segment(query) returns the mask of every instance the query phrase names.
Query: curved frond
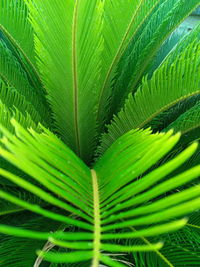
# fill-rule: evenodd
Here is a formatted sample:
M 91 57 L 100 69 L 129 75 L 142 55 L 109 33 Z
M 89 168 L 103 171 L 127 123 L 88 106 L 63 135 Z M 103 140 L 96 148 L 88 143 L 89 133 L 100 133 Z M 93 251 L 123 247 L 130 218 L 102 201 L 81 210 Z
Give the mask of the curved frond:
M 14 110 L 16 109 L 22 113 L 25 117 L 28 113 L 31 117 L 31 118 L 36 124 L 40 122 L 44 122 L 39 114 L 31 103 L 27 102 L 24 96 L 20 94 L 17 90 L 3 82 L 4 81 L 0 80 L 0 100 L 7 108 L 7 109 L 15 111 Z M 1 117 L 0 120 L 1 122 Z
M 34 33 L 30 23 L 28 19 L 28 11 L 26 5 L 23 0 L 17 0 L 19 1 L 12 0 L 6 1 L 8 0 L 1 0 L 0 3 L 0 30 L 6 31 L 9 35 L 10 36 L 15 39 L 15 41 L 19 47 L 23 50 L 31 62 L 33 63 L 35 62 L 34 55 Z
M 188 2 L 188 0 L 180 0 L 176 1 L 172 0 L 168 0 L 163 2 L 161 6 L 157 10 L 146 24 L 144 29 L 138 38 L 133 42 L 122 59 L 123 64 L 120 65 L 119 75 L 114 83 L 113 88 L 113 96 L 114 94 L 113 104 L 114 106 L 113 111 L 116 112 L 121 108 L 125 100 L 130 92 L 136 92 L 137 88 L 141 81 L 143 76 L 147 74 L 150 66 L 155 56 L 159 49 L 162 44 L 166 39 L 173 31 L 191 12 L 195 7 L 199 5 L 199 0 L 193 0 Z
M 25 239 L 25 238 L 10 236 L 6 236 L 1 234 L 0 253 L 0 265 L 3 267 L 8 267 L 6 266 L 12 267 L 33 266 L 35 261 L 37 257 L 35 251 L 43 247 L 45 242 L 44 240 Z M 51 231 L 55 229 L 55 228 L 59 228 L 59 223 L 51 221 L 43 217 L 36 216 L 33 214 L 31 216 L 26 213 L 22 213 L 17 215 L 16 214 L 8 217 L 11 224 L 14 219 L 16 225 L 20 225 L 26 228 L 39 231 L 43 229 L 45 224 L 48 230 Z
M 19 1 L 11 0 L 2 0 L 0 3 L 0 31 L 8 42 L 13 51 L 16 55 L 23 66 L 29 78 L 32 82 L 35 88 L 40 87 L 41 89 L 41 83 L 35 60 L 34 41 L 34 32 L 28 18 L 29 13 L 26 5 L 24 0 L 17 0 Z
M 109 104 L 109 98 L 111 97 L 112 89 L 112 81 L 114 76 L 120 59 L 122 55 L 130 43 L 133 38 L 136 37 L 141 30 L 149 19 L 153 13 L 164 0 L 154 0 L 150 1 L 142 0 L 137 0 L 133 1 L 129 0 L 125 1 L 121 0 L 114 0 L 116 1 L 106 0 L 104 6 L 104 22 L 103 26 L 102 31 L 104 42 L 104 49 L 102 54 L 103 62 L 101 74 L 100 87 L 98 102 L 98 121 L 101 127 L 105 120 L 108 116 Z
M 0 190 L 0 197 L 5 200 L 35 213 L 63 224 L 69 224 L 75 226 L 75 232 L 59 230 L 52 232 L 37 231 L 0 224 L 0 232 L 5 234 L 47 241 L 57 246 L 65 248 L 67 252 L 38 251 L 38 255 L 48 261 L 58 263 L 72 263 L 91 260 L 93 267 L 98 267 L 100 262 L 105 263 L 109 266 L 123 266 L 123 262 L 112 260 L 108 253 L 150 251 L 159 249 L 164 245 L 160 242 L 142 245 L 120 245 L 115 241 L 120 239 L 125 240 L 147 236 L 152 237 L 179 229 L 186 224 L 187 219 L 176 219 L 188 213 L 200 208 L 200 186 L 193 186 L 183 191 L 172 194 L 162 199 L 156 198 L 197 178 L 200 173 L 200 167 L 198 166 L 178 175 L 165 180 L 165 176 L 171 172 L 187 160 L 196 150 L 197 144 L 193 144 L 174 159 L 139 179 L 145 172 L 172 149 L 179 139 L 179 134 L 172 136 L 172 132 L 157 134 L 153 134 L 148 130 L 143 131 L 139 130 L 131 131 L 115 142 L 91 170 L 61 141 L 46 129 L 40 134 L 31 129 L 28 131 L 22 128 L 16 121 L 11 120 L 17 135 L 12 134 L 2 126 L 1 129 L 4 135 L 2 141 L 5 148 L 0 148 L 0 154 L 7 160 L 25 172 L 43 186 L 41 188 L 28 181 L 5 170 L 0 169 L 0 174 L 17 185 L 30 192 L 52 206 L 57 207 L 57 211 L 33 204 L 5 191 Z M 129 226 L 140 226 L 139 230 L 133 233 L 129 230 Z M 120 233 L 120 229 L 125 230 Z
M 181 115 L 173 122 L 166 128 L 165 127 L 164 131 L 168 131 L 170 129 L 174 129 L 175 132 L 181 131 L 183 135 L 195 129 L 198 129 L 200 126 L 200 102 L 197 102 L 194 106 L 187 111 Z
M 193 227 L 188 223 L 184 228 L 176 232 L 167 234 L 161 236 L 162 240 L 165 242 L 165 246 L 160 250 L 156 250 L 151 253 L 141 253 L 139 252 L 133 253 L 134 258 L 137 267 L 145 267 L 149 265 L 156 267 L 173 267 L 178 266 L 176 267 L 189 266 L 198 266 L 200 259 L 199 252 L 200 254 L 200 243 L 199 232 L 195 232 Z M 145 244 L 155 242 L 157 238 L 144 238 L 144 237 L 136 242 L 132 242 L 135 244 Z M 192 220 L 192 215 L 191 218 Z
M 0 76 L 6 83 L 10 85 L 10 87 L 14 87 L 19 95 L 22 95 L 27 102 L 30 102 L 40 115 L 42 118 L 42 122 L 45 121 L 49 121 L 49 111 L 47 106 L 46 105 L 43 95 L 36 92 L 34 88 L 30 85 L 29 81 L 25 72 L 22 68 L 20 64 L 12 53 L 11 51 L 3 40 L 1 38 L 0 43 Z
M 180 55 L 178 54 L 174 61 L 170 63 L 171 57 L 169 56 L 164 62 L 154 73 L 151 79 L 148 81 L 148 77 L 144 77 L 142 84 L 134 96 L 130 94 L 123 109 L 121 110 L 108 127 L 108 133 L 103 134 L 101 145 L 99 148 L 100 153 L 104 152 L 111 143 L 124 133 L 134 128 L 141 128 L 150 123 L 154 118 L 180 101 L 195 95 L 199 94 L 200 90 L 199 84 L 200 62 L 200 46 L 198 41 L 194 41 L 185 48 Z M 192 60 L 193 64 L 189 64 Z

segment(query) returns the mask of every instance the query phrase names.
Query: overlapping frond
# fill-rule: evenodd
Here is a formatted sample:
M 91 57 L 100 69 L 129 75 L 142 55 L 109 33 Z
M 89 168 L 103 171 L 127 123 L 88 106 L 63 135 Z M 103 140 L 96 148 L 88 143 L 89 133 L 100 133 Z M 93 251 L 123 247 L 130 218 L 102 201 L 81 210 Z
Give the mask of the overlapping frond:
M 150 1 L 142 0 L 131 1 L 131 0 L 126 1 L 120 0 L 115 1 L 107 0 L 104 5 L 104 24 L 102 30 L 104 41 L 104 49 L 102 55 L 103 63 L 102 67 L 100 84 L 101 84 L 99 95 L 98 104 L 98 120 L 101 127 L 105 120 L 109 115 L 109 98 L 111 97 L 112 87 L 112 81 L 116 71 L 117 66 L 122 55 L 126 49 L 133 38 L 137 36 L 138 32 L 143 28 L 146 22 L 152 14 L 164 0 L 154 0 Z
M 33 114 L 36 109 L 38 114 L 42 119 L 39 121 L 49 123 L 49 111 L 44 99 L 44 96 L 35 90 L 30 84 L 26 73 L 12 52 L 8 47 L 3 39 L 0 39 L 0 79 L 2 78 L 9 86 L 6 93 L 10 95 L 10 97 L 14 98 L 13 91 L 8 90 L 8 89 L 12 87 L 16 89 L 15 97 L 16 98 L 12 99 L 10 105 L 14 104 L 14 100 L 16 103 L 18 98 L 24 99 L 23 102 L 29 102 L 33 107 Z M 1 94 L 6 94 L 5 87 L 1 87 Z M 20 107 L 25 113 L 26 105 Z M 30 107 L 29 110 L 30 112 Z
M 179 134 L 172 136 L 172 131 L 165 134 L 151 134 L 150 130 L 137 130 L 131 131 L 117 140 L 91 170 L 61 141 L 46 129 L 40 134 L 31 129 L 28 131 L 21 127 L 16 121 L 12 120 L 17 135 L 12 134 L 2 126 L 1 129 L 4 135 L 2 142 L 5 148 L 0 148 L 0 154 L 7 160 L 25 172 L 43 186 L 41 187 L 30 182 L 5 170 L 0 169 L 0 174 L 17 185 L 37 196 L 50 205 L 57 207 L 57 211 L 37 205 L 35 205 L 8 192 L 1 190 L 0 197 L 5 200 L 35 213 L 63 224 L 75 226 L 75 231 L 71 232 L 60 230 L 53 232 L 37 231 L 0 224 L 0 233 L 23 237 L 48 241 L 53 244 L 67 249 L 67 252 L 54 252 L 38 251 L 39 256 L 48 261 L 58 263 L 70 263 L 91 260 L 93 267 L 99 266 L 99 261 L 110 266 L 124 266 L 123 262 L 111 260 L 108 254 L 118 252 L 151 251 L 163 247 L 162 242 L 149 245 L 118 245 L 115 240 L 126 240 L 143 236 L 153 236 L 176 230 L 184 226 L 187 220 L 178 218 L 200 207 L 200 201 L 199 197 L 200 187 L 194 186 L 161 199 L 156 198 L 197 178 L 200 173 L 200 166 L 195 167 L 185 172 L 165 180 L 165 176 L 185 162 L 196 150 L 197 144 L 193 144 L 174 159 L 162 166 L 138 179 L 147 170 L 172 149 L 179 139 Z M 139 230 L 133 233 L 129 230 L 129 226 L 140 226 Z M 120 229 L 125 230 L 120 233 Z
M 194 228 L 199 226 L 194 224 L 194 227 L 190 224 L 190 219 L 184 228 L 176 232 L 167 234 L 161 236 L 162 240 L 165 242 L 165 246 L 159 251 L 157 250 L 152 253 L 141 253 L 139 252 L 133 253 L 134 258 L 137 267 L 145 267 L 149 265 L 156 267 L 171 267 L 178 266 L 176 267 L 189 266 L 198 266 L 199 264 L 200 258 L 199 254 L 200 250 L 200 243 L 199 232 L 194 232 Z M 133 241 L 134 244 L 144 244 L 154 242 L 156 241 L 156 238 L 142 238 L 135 242 Z M 196 214 L 199 218 L 199 213 L 196 212 Z M 192 220 L 192 214 L 191 217 Z
M 52 108 L 56 126 L 57 129 L 62 138 L 76 153 L 87 161 L 89 161 L 95 143 L 97 123 L 96 118 L 96 109 L 99 84 L 100 66 L 101 60 L 100 55 L 102 48 L 101 28 L 102 26 L 102 8 L 103 2 L 95 0 L 90 1 L 86 0 L 82 1 L 66 1 L 62 0 L 50 1 L 42 1 L 38 0 L 33 2 L 26 0 L 30 13 L 31 20 L 36 36 L 35 41 L 38 60 L 38 64 L 45 88 L 48 94 L 48 98 Z
M 165 130 L 166 131 L 168 131 L 170 129 L 174 129 L 175 132 L 180 131 L 184 134 L 191 131 L 199 128 L 200 126 L 200 102 L 197 102 L 194 106 L 184 113 L 178 117 L 178 119 L 171 123 Z
M 11 267 L 34 266 L 37 256 L 35 252 L 39 247 L 44 247 L 46 241 L 42 240 L 37 240 L 11 236 L 6 236 L 1 234 L 0 253 L 0 265 L 3 267 L 7 267 L 7 266 Z M 39 231 L 43 229 L 45 224 L 46 229 L 50 231 L 55 230 L 53 229 L 59 228 L 59 223 L 51 221 L 45 218 L 40 216 L 36 216 L 35 214 L 30 214 L 26 213 L 22 213 L 17 215 L 12 215 L 6 217 L 10 224 L 14 222 L 16 226 L 20 226 L 25 228 Z M 1 219 L 1 222 L 7 221 L 5 219 Z
M 163 3 L 151 17 L 149 21 L 145 25 L 145 27 L 139 36 L 132 42 L 130 47 L 124 56 L 125 57 L 122 61 L 117 79 L 113 86 L 113 90 L 114 98 L 113 102 L 114 108 L 114 112 L 121 107 L 127 97 L 128 93 L 135 92 L 143 76 L 146 75 L 150 65 L 152 64 L 152 60 L 155 56 L 158 50 L 162 44 L 170 34 L 189 14 L 199 3 L 199 0 L 193 0 L 188 2 L 187 0 L 168 0 Z
M 35 59 L 34 42 L 34 32 L 28 18 L 29 11 L 28 10 L 24 0 L 17 0 L 19 1 L 12 0 L 6 1 L 8 0 L 2 0 L 0 3 L 0 32 L 7 41 L 10 47 L 18 58 L 23 67 L 27 74 L 29 79 L 32 83 L 36 90 L 41 88 L 41 82 L 39 74 L 37 68 Z
M 163 63 L 154 73 L 151 79 L 148 81 L 148 77 L 144 77 L 142 84 L 135 95 L 130 94 L 123 109 L 114 118 L 112 123 L 108 127 L 108 133 L 103 134 L 101 146 L 98 151 L 101 153 L 107 149 L 111 143 L 124 133 L 131 129 L 139 127 L 140 128 L 145 126 L 154 118 L 180 101 L 186 99 L 191 96 L 199 94 L 200 91 L 199 84 L 200 61 L 200 47 L 199 42 L 195 41 L 187 45 L 182 53 L 177 55 L 173 62 L 170 62 L 171 59 L 170 55 Z M 171 56 L 174 57 L 174 52 Z M 193 64 L 189 63 L 193 62 Z
M 35 62 L 34 53 L 34 33 L 31 25 L 28 19 L 28 10 L 24 1 L 25 0 L 17 0 L 19 1 L 12 0 L 6 1 L 8 0 L 1 0 L 0 3 L 0 31 L 3 31 L 4 34 L 15 43 L 16 43 L 16 47 L 20 47 L 20 51 L 23 51 L 27 58 L 33 63 Z
M 14 111 L 17 109 L 19 111 L 25 116 L 28 114 L 29 114 L 32 120 L 37 124 L 43 122 L 45 123 L 42 119 L 40 115 L 36 110 L 32 104 L 30 102 L 26 101 L 25 97 L 12 87 L 8 85 L 4 82 L 1 79 L 0 81 L 0 98 L 1 102 L 5 105 L 7 109 Z M 30 125 L 27 124 L 28 127 L 32 125 Z

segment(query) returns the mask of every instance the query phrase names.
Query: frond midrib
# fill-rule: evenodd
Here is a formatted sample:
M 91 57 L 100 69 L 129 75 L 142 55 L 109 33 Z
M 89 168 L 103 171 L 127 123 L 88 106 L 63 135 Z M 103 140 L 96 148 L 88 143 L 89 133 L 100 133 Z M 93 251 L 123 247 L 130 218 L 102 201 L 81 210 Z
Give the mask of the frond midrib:
M 94 169 L 91 169 L 92 182 L 93 186 L 93 190 L 94 208 L 94 238 L 93 245 L 94 243 L 93 250 L 93 256 L 92 267 L 98 267 L 99 265 L 100 254 L 101 238 L 101 231 L 100 212 L 100 208 L 99 195 L 99 191 L 98 184 L 97 175 Z
M 161 113 L 165 111 L 173 106 L 179 102 L 184 100 L 192 96 L 200 94 L 200 90 L 193 92 L 192 94 L 186 95 L 177 99 L 176 100 L 169 103 L 161 108 L 155 112 L 149 117 L 145 120 L 139 124 L 134 127 L 140 128 L 143 128 L 146 124 L 150 123 L 153 119 Z
M 33 64 L 28 57 L 25 52 L 20 46 L 18 43 L 8 31 L 0 24 L 0 29 L 3 33 L 8 39 L 13 46 L 13 47 L 16 51 L 21 53 L 27 62 L 30 68 L 33 72 L 39 84 L 40 83 L 41 85 L 41 81 L 40 76 L 38 72 Z M 24 66 L 23 67 L 24 69 L 28 75 L 28 76 L 33 84 L 35 89 L 38 90 L 38 88 L 36 84 L 35 83 L 34 79 L 31 79 L 32 75 L 29 70 L 20 58 L 19 56 L 20 63 Z
M 75 136 L 76 148 L 78 156 L 81 156 L 80 137 L 78 121 L 78 81 L 77 62 L 77 27 L 78 13 L 79 1 L 76 1 L 75 3 L 73 19 L 72 30 L 72 64 L 73 84 L 73 95 L 74 107 L 73 105 L 74 118 Z
M 165 263 L 166 264 L 170 267 L 176 267 L 160 252 L 159 250 L 155 249 L 154 251 Z M 151 245 L 151 243 L 143 236 L 139 238 L 142 240 L 144 240 L 142 241 L 148 245 Z M 136 231 L 138 231 L 133 227 L 128 227 L 135 232 Z
M 97 119 L 99 122 L 100 118 L 100 113 L 101 109 L 100 109 L 103 95 L 104 91 L 107 87 L 109 81 L 110 75 L 111 75 L 115 65 L 120 57 L 126 49 L 130 43 L 131 41 L 137 33 L 139 29 L 144 22 L 145 20 L 152 11 L 157 5 L 159 2 L 159 0 L 156 2 L 149 12 L 143 19 L 136 29 L 135 30 L 134 34 L 130 39 L 124 47 L 124 44 L 134 22 L 134 20 L 139 10 L 139 9 L 144 1 L 145 0 L 142 0 L 131 18 L 131 20 L 124 35 L 120 44 L 108 70 L 106 74 L 105 79 L 101 88 L 99 96 L 99 107 L 97 113 Z

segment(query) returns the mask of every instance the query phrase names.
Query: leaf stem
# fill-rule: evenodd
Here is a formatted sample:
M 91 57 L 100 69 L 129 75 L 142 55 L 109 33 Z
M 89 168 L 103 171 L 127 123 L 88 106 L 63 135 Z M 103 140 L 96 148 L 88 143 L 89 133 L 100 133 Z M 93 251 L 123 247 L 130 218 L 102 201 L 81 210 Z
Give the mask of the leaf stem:
M 98 267 L 99 265 L 100 252 L 101 240 L 101 231 L 100 214 L 99 195 L 98 185 L 97 176 L 95 170 L 92 169 L 91 172 L 93 185 L 93 189 L 94 207 L 94 240 L 93 245 L 94 243 L 92 267 Z
M 78 120 L 78 82 L 77 63 L 77 27 L 78 11 L 79 1 L 77 0 L 75 3 L 73 20 L 72 35 L 72 66 L 73 78 L 74 96 L 74 122 L 75 132 L 76 146 L 76 150 L 78 155 L 81 156 L 80 145 L 79 129 Z

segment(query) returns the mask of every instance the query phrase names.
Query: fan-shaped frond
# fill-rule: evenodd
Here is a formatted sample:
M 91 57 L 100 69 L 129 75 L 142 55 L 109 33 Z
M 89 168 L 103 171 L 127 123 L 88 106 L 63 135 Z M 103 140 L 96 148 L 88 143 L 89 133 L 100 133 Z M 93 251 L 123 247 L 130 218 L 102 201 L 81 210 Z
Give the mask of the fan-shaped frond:
M 63 1 L 58 0 L 54 1 L 42 1 L 38 0 L 33 2 L 26 0 L 29 9 L 32 25 L 36 34 L 35 41 L 39 67 L 44 85 L 48 94 L 48 98 L 52 108 L 56 126 L 59 133 L 64 141 L 79 155 L 87 161 L 89 160 L 95 144 L 97 123 L 96 118 L 96 107 L 99 84 L 100 66 L 101 60 L 100 55 L 102 48 L 102 39 L 100 34 L 102 25 L 102 8 L 103 2 L 95 0 L 90 1 L 86 0 L 80 1 Z
M 200 187 L 195 186 L 168 196 L 163 199 L 157 197 L 195 179 L 200 173 L 200 167 L 198 166 L 167 180 L 163 178 L 187 160 L 196 149 L 198 145 L 194 144 L 166 164 L 144 176 L 143 178 L 137 179 L 160 159 L 169 152 L 179 139 L 179 134 L 172 136 L 172 131 L 165 134 L 151 134 L 150 130 L 140 131 L 131 131 L 115 142 L 91 170 L 68 148 L 56 137 L 44 127 L 42 135 L 31 129 L 27 131 L 16 122 L 12 120 L 17 135 L 12 134 L 2 126 L 1 129 L 4 134 L 2 141 L 5 148 L 0 148 L 0 154 L 7 160 L 24 171 L 40 184 L 42 188 L 27 181 L 5 170 L 0 169 L 0 174 L 19 186 L 37 196 L 47 203 L 58 208 L 58 212 L 31 203 L 7 192 L 0 190 L 0 197 L 18 206 L 58 222 L 72 225 L 76 228 L 75 232 L 57 230 L 53 233 L 30 230 L 11 226 L 0 225 L 0 233 L 48 241 L 57 246 L 66 248 L 67 252 L 38 252 L 40 256 L 49 261 L 62 263 L 92 260 L 92 266 L 97 267 L 100 261 L 110 266 L 124 266 L 123 262 L 112 260 L 106 253 L 142 251 L 149 251 L 161 248 L 163 243 L 157 243 L 149 245 L 119 245 L 114 241 L 121 239 L 126 240 L 143 236 L 153 236 L 176 230 L 185 225 L 186 219 L 171 221 L 173 218 L 177 218 L 200 207 L 200 201 L 199 197 Z M 129 226 L 140 226 L 139 230 L 133 233 L 129 231 Z M 124 232 L 116 231 L 123 228 Z M 72 215 L 68 216 L 69 211 Z
M 130 92 L 135 92 L 143 76 L 147 74 L 149 68 L 152 63 L 152 61 L 159 49 L 162 44 L 170 34 L 190 13 L 195 7 L 199 5 L 199 0 L 193 0 L 188 2 L 188 0 L 166 0 L 151 17 L 149 21 L 146 23 L 145 27 L 140 35 L 131 45 L 131 46 L 126 53 L 122 59 L 123 64 L 120 65 L 120 69 L 119 74 L 116 81 L 113 86 L 113 91 L 114 97 L 113 102 L 114 106 L 114 110 L 116 113 L 116 108 L 121 108 L 125 100 Z
M 146 77 L 144 77 L 142 84 L 134 96 L 130 94 L 123 109 L 114 118 L 113 122 L 108 127 L 108 133 L 103 134 L 101 146 L 98 151 L 102 153 L 115 140 L 124 133 L 131 129 L 139 127 L 139 128 L 143 127 L 150 122 L 154 118 L 180 101 L 186 99 L 191 96 L 199 94 L 200 90 L 199 85 L 199 78 L 198 74 L 200 71 L 200 47 L 199 42 L 194 41 L 186 47 L 182 53 L 176 57 L 173 63 L 169 64 L 170 60 L 170 55 L 167 59 L 154 73 L 150 80 Z M 189 64 L 192 60 L 193 64 Z

